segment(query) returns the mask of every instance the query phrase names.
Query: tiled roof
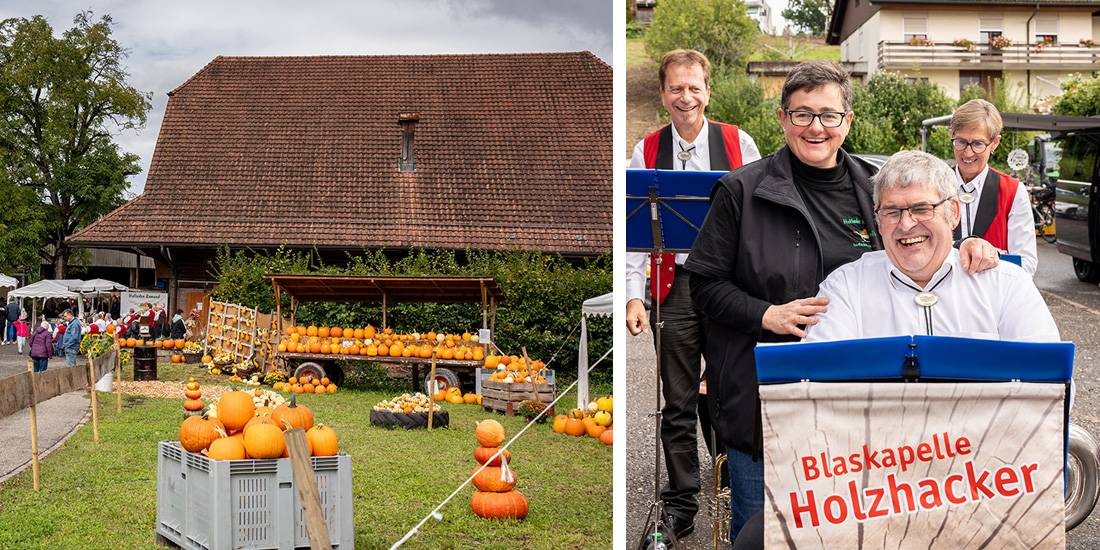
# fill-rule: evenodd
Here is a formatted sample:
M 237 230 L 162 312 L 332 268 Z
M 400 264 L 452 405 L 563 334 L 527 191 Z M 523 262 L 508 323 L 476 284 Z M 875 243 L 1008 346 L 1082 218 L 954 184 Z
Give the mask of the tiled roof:
M 498 249 L 519 248 L 585 254 L 610 251 L 612 239 L 612 69 L 589 52 L 569 53 L 401 56 L 271 57 L 218 57 L 171 93 L 143 194 L 69 238 L 73 243 L 88 245 L 288 245 L 326 248 L 425 247 Z M 401 173 L 396 169 L 401 146 L 400 113 L 419 113 L 415 134 L 415 173 Z

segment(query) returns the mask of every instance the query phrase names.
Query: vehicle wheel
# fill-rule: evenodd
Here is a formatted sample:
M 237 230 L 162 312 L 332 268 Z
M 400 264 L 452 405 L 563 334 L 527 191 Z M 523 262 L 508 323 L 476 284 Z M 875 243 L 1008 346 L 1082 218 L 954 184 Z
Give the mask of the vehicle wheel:
M 1076 276 L 1080 281 L 1095 284 L 1100 282 L 1100 265 L 1094 262 L 1087 261 L 1074 257 L 1073 262 L 1074 271 Z
M 1098 452 L 1097 444 L 1089 433 L 1077 425 L 1069 424 L 1069 442 L 1067 466 L 1067 477 L 1065 493 L 1065 530 L 1069 531 L 1081 523 L 1089 516 L 1096 504 L 1100 492 L 1100 463 L 1097 458 Z
M 436 368 L 435 375 L 435 379 L 438 383 L 438 387 L 439 391 L 444 391 L 451 387 L 460 387 L 460 382 L 456 373 L 449 369 L 445 368 Z M 424 382 L 424 390 L 427 395 L 432 396 L 432 381 L 430 371 Z
M 327 369 L 318 363 L 312 362 L 303 362 L 294 370 L 293 377 L 300 379 L 304 376 L 316 379 L 320 379 L 328 376 Z

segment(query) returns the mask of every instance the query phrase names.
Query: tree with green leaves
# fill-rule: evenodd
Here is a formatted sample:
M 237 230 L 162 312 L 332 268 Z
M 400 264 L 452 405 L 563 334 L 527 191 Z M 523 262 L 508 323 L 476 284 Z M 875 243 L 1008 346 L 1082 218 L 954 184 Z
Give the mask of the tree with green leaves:
M 832 15 L 833 5 L 833 0 L 789 0 L 787 8 L 782 11 L 783 17 L 797 29 L 815 36 L 824 35 Z
M 1100 78 L 1077 75 L 1062 83 L 1063 93 L 1053 107 L 1053 113 L 1057 115 L 1080 116 L 1093 116 L 1100 115 Z
M 16 241 L 32 247 L 54 266 L 55 277 L 63 278 L 73 250 L 64 239 L 122 204 L 128 176 L 139 173 L 138 156 L 120 151 L 112 140 L 111 129 L 122 131 L 144 126 L 152 94 L 142 93 L 127 83 L 128 75 L 121 62 L 127 53 L 111 35 L 111 18 L 106 15 L 95 21 L 89 11 L 74 17 L 74 26 L 58 37 L 43 16 L 8 19 L 0 22 L 0 171 L 0 187 L 11 185 L 22 191 L 38 215 L 26 215 L 35 221 L 16 227 Z
M 646 52 L 653 60 L 660 60 L 667 51 L 681 48 L 694 49 L 703 52 L 714 66 L 743 71 L 745 64 L 755 45 L 760 33 L 756 22 L 748 16 L 745 6 L 740 0 L 661 0 L 654 14 L 652 23 L 646 34 Z

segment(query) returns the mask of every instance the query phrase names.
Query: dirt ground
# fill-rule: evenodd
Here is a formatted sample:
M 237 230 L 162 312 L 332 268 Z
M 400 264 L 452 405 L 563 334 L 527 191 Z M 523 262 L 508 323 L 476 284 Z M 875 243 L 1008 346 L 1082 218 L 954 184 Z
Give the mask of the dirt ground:
M 645 56 L 644 43 L 639 39 L 628 39 L 626 56 L 627 113 L 626 148 L 625 155 L 629 159 L 637 142 L 645 136 L 660 127 L 662 123 L 660 116 L 662 109 L 659 96 L 658 64 Z

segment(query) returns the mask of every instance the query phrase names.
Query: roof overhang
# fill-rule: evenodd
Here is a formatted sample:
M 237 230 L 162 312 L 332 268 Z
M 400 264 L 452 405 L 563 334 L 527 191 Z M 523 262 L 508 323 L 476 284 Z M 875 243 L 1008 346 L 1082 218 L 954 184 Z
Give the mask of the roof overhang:
M 481 303 L 491 297 L 499 302 L 504 296 L 494 277 L 450 277 L 442 276 L 420 277 L 339 275 L 310 275 L 268 274 L 263 277 L 271 281 L 274 287 L 293 296 L 298 302 L 380 302 L 384 299 L 389 302 Z

